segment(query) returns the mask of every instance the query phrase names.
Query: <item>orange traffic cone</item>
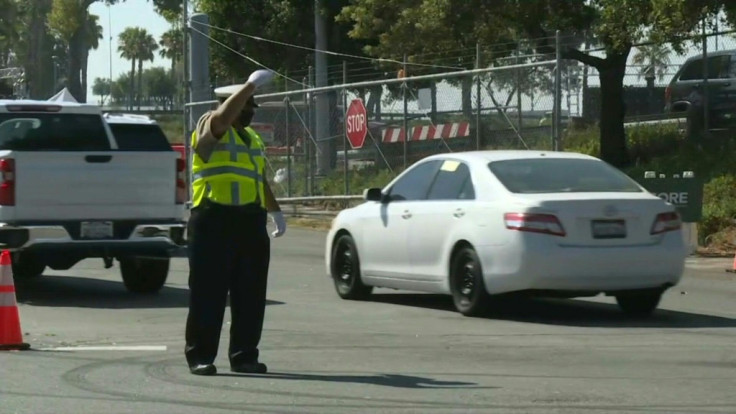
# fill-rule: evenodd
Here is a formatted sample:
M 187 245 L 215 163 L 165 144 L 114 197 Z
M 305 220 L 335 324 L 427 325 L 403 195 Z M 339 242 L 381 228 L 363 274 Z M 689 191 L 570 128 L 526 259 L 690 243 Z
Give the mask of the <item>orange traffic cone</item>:
M 16 301 L 11 258 L 9 251 L 5 250 L 0 255 L 0 350 L 26 350 L 30 348 L 29 344 L 23 342 L 18 309 Z
M 734 260 L 731 269 L 726 269 L 726 272 L 735 273 L 736 273 L 736 253 L 734 256 Z

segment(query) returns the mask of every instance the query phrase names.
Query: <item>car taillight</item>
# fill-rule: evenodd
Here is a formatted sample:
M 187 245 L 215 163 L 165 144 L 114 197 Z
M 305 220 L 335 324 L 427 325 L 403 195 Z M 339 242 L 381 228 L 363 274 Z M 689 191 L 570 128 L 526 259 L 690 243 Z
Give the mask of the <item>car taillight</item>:
M 0 205 L 7 206 L 15 206 L 15 164 L 14 159 L 6 158 L 4 159 L 0 159 Z
M 668 104 L 670 103 L 671 99 L 671 87 L 669 86 L 668 85 L 665 89 L 665 103 Z
M 679 230 L 681 227 L 681 220 L 680 215 L 676 212 L 667 212 L 658 214 L 653 224 L 650 232 L 652 235 L 659 234 L 671 231 Z
M 188 196 L 187 186 L 186 181 L 186 161 L 181 158 L 177 158 L 176 163 L 176 204 L 182 204 L 186 203 Z
M 541 233 L 565 237 L 566 233 L 557 217 L 553 215 L 547 214 L 519 213 L 505 213 L 505 224 L 507 229 L 530 232 Z

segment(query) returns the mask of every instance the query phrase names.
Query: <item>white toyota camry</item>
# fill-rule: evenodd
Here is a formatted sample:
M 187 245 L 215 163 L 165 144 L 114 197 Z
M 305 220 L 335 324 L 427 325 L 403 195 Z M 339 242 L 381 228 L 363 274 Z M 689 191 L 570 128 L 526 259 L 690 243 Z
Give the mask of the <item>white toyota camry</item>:
M 418 161 L 383 188 L 366 189 L 364 193 L 366 202 L 340 212 L 333 222 L 326 241 L 326 267 L 338 293 L 343 299 L 367 299 L 375 286 L 452 295 L 456 309 L 464 315 L 476 315 L 486 307 L 492 295 L 515 292 L 545 296 L 580 297 L 604 294 L 614 296 L 623 312 L 646 316 L 655 310 L 664 291 L 680 281 L 687 253 L 681 232 L 681 219 L 672 205 L 653 195 L 619 170 L 594 157 L 566 152 L 512 151 L 478 151 L 435 155 Z

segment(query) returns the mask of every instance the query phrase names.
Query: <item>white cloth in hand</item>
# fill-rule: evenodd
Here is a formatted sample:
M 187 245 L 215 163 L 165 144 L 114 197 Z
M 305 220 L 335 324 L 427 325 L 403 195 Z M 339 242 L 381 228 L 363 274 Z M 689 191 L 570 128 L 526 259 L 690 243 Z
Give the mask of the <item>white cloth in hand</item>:
M 276 230 L 272 232 L 272 237 L 279 237 L 283 235 L 286 231 L 286 222 L 283 213 L 279 211 L 269 213 L 273 222 L 276 226 Z
M 274 76 L 274 71 L 261 69 L 255 71 L 249 76 L 248 81 L 258 87 L 262 86 L 268 83 L 272 80 Z

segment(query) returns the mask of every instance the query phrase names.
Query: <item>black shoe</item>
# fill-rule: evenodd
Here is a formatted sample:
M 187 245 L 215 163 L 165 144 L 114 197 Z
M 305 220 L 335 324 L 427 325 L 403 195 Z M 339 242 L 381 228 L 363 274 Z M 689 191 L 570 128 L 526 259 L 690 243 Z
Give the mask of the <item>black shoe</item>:
M 242 373 L 248 373 L 263 374 L 267 373 L 267 368 L 266 364 L 258 362 L 251 362 L 247 363 L 243 363 L 238 365 L 231 365 L 231 372 Z
M 211 364 L 198 364 L 190 366 L 190 372 L 195 375 L 209 376 L 217 374 L 217 371 L 215 365 Z

